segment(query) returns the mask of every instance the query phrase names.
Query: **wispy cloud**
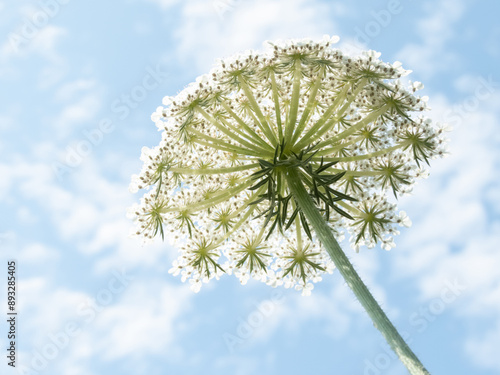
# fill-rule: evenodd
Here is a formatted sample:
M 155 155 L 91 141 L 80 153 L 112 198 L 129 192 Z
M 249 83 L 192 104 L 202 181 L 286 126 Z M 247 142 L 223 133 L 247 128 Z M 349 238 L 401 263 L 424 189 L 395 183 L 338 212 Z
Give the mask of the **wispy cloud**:
M 500 254 L 497 250 L 500 239 L 500 224 L 498 220 L 500 183 L 496 172 L 500 163 L 500 138 L 497 131 L 500 125 L 500 111 L 492 104 L 498 102 L 498 88 L 494 87 L 488 96 L 482 89 L 482 100 L 475 94 L 482 81 L 468 76 L 458 78 L 455 86 L 464 93 L 471 92 L 464 100 L 468 111 L 461 107 L 463 103 L 452 103 L 443 96 L 434 102 L 432 116 L 437 120 L 444 120 L 453 114 L 457 127 L 451 135 L 451 155 L 447 159 L 433 163 L 432 178 L 416 187 L 415 197 L 404 198 L 403 204 L 408 212 L 413 213 L 414 227 L 402 235 L 394 256 L 395 269 L 400 271 L 400 278 L 418 274 L 417 282 L 423 301 L 438 297 L 443 280 L 455 280 L 465 288 L 459 302 L 450 307 L 457 319 L 478 318 L 486 319 L 494 326 L 500 326 L 500 291 L 499 287 L 500 277 L 496 270 L 500 260 Z M 463 349 L 479 364 L 487 368 L 500 370 L 500 363 L 492 353 L 500 346 L 499 336 L 476 328 L 463 343 Z M 459 112 L 453 108 L 462 108 Z
M 195 67 L 207 70 L 213 63 L 215 59 L 247 49 L 260 48 L 265 40 L 274 39 L 285 39 L 293 37 L 315 37 L 335 33 L 335 26 L 330 17 L 328 5 L 320 1 L 290 0 L 275 0 L 271 1 L 259 0 L 237 1 L 230 2 L 224 10 L 222 18 L 217 6 L 217 1 L 208 1 L 197 0 L 183 3 L 178 29 L 175 34 L 178 44 L 178 52 L 182 60 L 193 63 Z
M 465 1 L 441 0 L 437 2 L 429 2 L 425 3 L 426 11 L 426 16 L 417 21 L 417 32 L 421 39 L 420 43 L 410 43 L 404 47 L 397 55 L 398 59 L 404 62 L 406 67 L 412 69 L 418 67 L 419 74 L 428 79 L 438 72 L 445 70 L 451 64 L 456 64 L 456 57 L 452 51 L 447 48 L 446 44 L 450 39 L 456 35 L 457 27 L 457 23 L 464 14 L 466 10 Z

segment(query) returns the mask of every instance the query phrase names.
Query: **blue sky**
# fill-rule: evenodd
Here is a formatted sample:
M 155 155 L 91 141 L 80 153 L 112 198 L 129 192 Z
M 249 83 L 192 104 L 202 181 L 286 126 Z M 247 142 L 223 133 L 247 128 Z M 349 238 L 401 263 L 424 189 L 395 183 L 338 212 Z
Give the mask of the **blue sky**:
M 296 292 L 253 283 L 241 286 L 235 278 L 226 277 L 205 287 L 197 295 L 168 272 L 176 250 L 159 241 L 146 246 L 128 237 L 132 224 L 125 216 L 126 208 L 140 198 L 127 192 L 131 174 L 140 171 L 140 148 L 159 144 L 160 134 L 149 117 L 165 95 L 174 95 L 201 74 L 209 71 L 215 59 L 248 49 L 259 49 L 265 40 L 340 35 L 340 47 L 353 52 L 370 48 L 381 52 L 383 61 L 402 61 L 404 68 L 413 70 L 410 79 L 424 82 L 434 120 L 452 124 L 449 158 L 433 162 L 429 179 L 419 182 L 412 196 L 401 198 L 399 204 L 411 217 L 414 225 L 396 238 L 397 247 L 388 253 L 378 247 L 355 254 L 344 242 L 344 247 L 373 292 L 432 374 L 500 375 L 500 252 L 498 248 L 500 237 L 500 73 L 500 27 L 496 21 L 500 4 L 468 0 L 405 1 L 235 0 L 140 0 L 93 2 L 69 0 L 0 2 L 0 213 L 0 279 L 7 280 L 6 259 L 18 260 L 18 368 L 9 370 L 2 355 L 2 374 L 95 374 L 297 374 L 396 375 L 405 373 L 337 273 L 324 279 L 307 298 Z M 0 340 L 2 348 L 7 348 L 7 324 L 2 317 Z M 2 286 L 0 305 L 6 310 L 6 292 Z

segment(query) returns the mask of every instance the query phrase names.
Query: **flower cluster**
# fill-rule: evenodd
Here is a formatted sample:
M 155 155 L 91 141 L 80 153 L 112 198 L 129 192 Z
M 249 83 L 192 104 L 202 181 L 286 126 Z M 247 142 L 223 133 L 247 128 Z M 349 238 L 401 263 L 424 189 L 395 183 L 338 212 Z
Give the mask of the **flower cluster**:
M 132 177 L 131 190 L 147 189 L 141 203 L 129 209 L 137 224 L 136 234 L 148 239 L 158 235 L 179 244 L 179 256 L 170 272 L 190 282 L 194 290 L 199 290 L 201 284 L 224 273 L 233 274 L 244 284 L 250 277 L 274 286 L 294 287 L 307 295 L 324 272 L 332 272 L 334 267 L 287 187 L 285 175 L 290 167 L 299 170 L 308 192 L 339 241 L 349 232 L 352 247 L 357 251 L 361 245 L 372 247 L 379 243 L 388 250 L 394 246 L 393 235 L 398 233 L 397 227 L 412 224 L 404 212 L 399 212 L 388 196 L 409 193 L 416 178 L 427 176 L 426 166 L 430 159 L 446 154 L 445 128 L 435 125 L 421 114 L 427 109 L 427 98 L 414 94 L 423 87 L 418 81 L 404 85 L 398 80 L 409 73 L 399 63 L 389 64 L 379 60 L 379 53 L 368 51 L 357 57 L 347 56 L 331 46 L 338 38 L 325 37 L 322 41 L 299 40 L 271 43 L 264 52 L 250 51 L 218 62 L 211 72 L 198 78 L 175 97 L 166 97 L 151 117 L 162 133 L 160 146 L 143 149 L 141 158 L 144 163 L 141 173 Z

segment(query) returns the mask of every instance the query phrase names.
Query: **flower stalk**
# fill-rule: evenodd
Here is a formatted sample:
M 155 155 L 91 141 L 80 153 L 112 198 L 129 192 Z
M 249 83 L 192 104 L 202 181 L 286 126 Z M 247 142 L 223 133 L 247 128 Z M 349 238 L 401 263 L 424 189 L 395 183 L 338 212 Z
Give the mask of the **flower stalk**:
M 330 228 L 319 211 L 309 195 L 303 184 L 300 172 L 295 168 L 289 168 L 286 173 L 286 177 L 290 190 L 298 205 L 304 213 L 314 231 L 346 282 L 362 305 L 372 320 L 374 325 L 382 334 L 393 350 L 412 375 L 430 375 L 423 365 L 401 336 L 363 282 L 333 235 Z

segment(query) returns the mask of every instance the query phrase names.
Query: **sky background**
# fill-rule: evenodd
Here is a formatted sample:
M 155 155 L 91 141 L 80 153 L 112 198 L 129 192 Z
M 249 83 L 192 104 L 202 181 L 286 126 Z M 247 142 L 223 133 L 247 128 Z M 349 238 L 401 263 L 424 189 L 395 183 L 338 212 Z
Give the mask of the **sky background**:
M 433 161 L 429 179 L 420 181 L 411 196 L 400 198 L 399 206 L 410 215 L 414 225 L 396 238 L 397 247 L 389 252 L 378 247 L 355 254 L 346 243 L 342 244 L 361 275 L 432 374 L 500 375 L 500 79 L 500 26 L 497 21 L 500 5 L 493 1 L 453 0 L 420 1 L 222 0 L 0 1 L 0 280 L 0 344 L 3 353 L 7 347 L 6 300 L 7 259 L 16 259 L 18 266 L 18 354 L 16 370 L 8 368 L 4 353 L 0 362 L 1 374 L 89 375 L 94 374 L 284 374 L 397 375 L 406 373 L 337 273 L 323 279 L 308 298 L 293 290 L 275 289 L 254 281 L 242 287 L 234 276 L 211 282 L 197 294 L 167 272 L 177 251 L 160 241 L 146 246 L 128 237 L 133 224 L 125 217 L 126 209 L 141 197 L 128 192 L 129 177 L 141 169 L 140 148 L 159 144 L 160 135 L 150 117 L 165 95 L 174 95 L 199 75 L 208 72 L 216 59 L 247 49 L 260 49 L 264 40 L 340 35 L 340 48 L 354 52 L 370 48 L 381 52 L 383 61 L 401 61 L 404 68 L 414 70 L 409 78 L 423 82 L 432 110 L 428 116 L 452 126 L 449 158 Z

